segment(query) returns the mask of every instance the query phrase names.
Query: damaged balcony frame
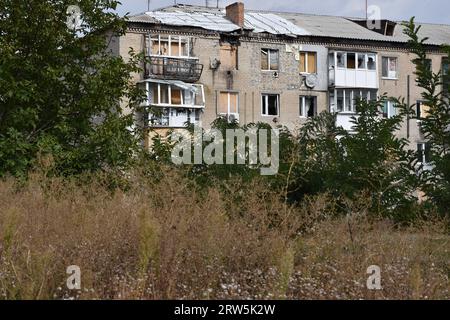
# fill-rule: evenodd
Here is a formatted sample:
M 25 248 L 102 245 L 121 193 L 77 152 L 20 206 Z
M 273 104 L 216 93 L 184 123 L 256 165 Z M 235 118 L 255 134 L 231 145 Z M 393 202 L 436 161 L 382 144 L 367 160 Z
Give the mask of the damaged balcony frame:
M 203 65 L 199 63 L 199 58 L 191 56 L 191 38 L 187 37 L 170 35 L 166 36 L 159 35 L 148 35 L 148 44 L 147 57 L 145 65 L 145 78 L 168 79 L 175 79 L 191 83 L 199 81 L 203 71 Z
M 140 82 L 140 85 L 144 87 L 147 97 L 146 101 L 141 105 L 147 108 L 148 122 L 148 127 L 177 128 L 185 127 L 186 123 L 195 124 L 200 123 L 200 113 L 205 109 L 205 97 L 203 85 L 197 84 L 191 84 L 176 80 L 166 80 L 148 79 Z

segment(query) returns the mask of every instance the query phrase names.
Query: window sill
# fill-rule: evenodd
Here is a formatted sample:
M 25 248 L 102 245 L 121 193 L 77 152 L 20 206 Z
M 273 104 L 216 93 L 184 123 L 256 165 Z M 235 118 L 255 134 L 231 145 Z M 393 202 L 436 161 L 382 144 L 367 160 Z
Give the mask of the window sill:
M 264 114 L 260 115 L 263 117 L 267 117 L 267 118 L 271 117 L 272 118 L 279 117 L 279 115 L 262 115 Z
M 400 79 L 398 78 L 394 78 L 386 77 L 382 77 L 382 80 L 390 80 L 397 81 Z
M 261 70 L 261 72 L 267 73 L 272 72 L 281 72 L 278 70 Z

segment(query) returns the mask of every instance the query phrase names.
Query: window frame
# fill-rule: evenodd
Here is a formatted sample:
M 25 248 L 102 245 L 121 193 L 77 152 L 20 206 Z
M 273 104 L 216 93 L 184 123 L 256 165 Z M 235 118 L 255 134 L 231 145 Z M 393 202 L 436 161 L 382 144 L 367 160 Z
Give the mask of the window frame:
M 381 67 L 382 79 L 389 80 L 398 80 L 399 76 L 398 63 L 398 57 L 392 56 L 382 56 Z M 396 65 L 395 75 L 394 77 L 390 76 L 390 73 L 393 72 L 389 70 L 390 68 L 391 60 L 395 60 L 395 67 Z M 385 59 L 387 59 L 387 73 L 386 77 L 383 73 L 383 70 L 384 62 Z
M 218 99 L 217 111 L 217 115 L 239 115 L 240 107 L 240 101 L 239 92 L 235 91 L 219 91 L 219 98 L 221 94 L 227 94 L 227 113 L 225 113 L 219 112 L 219 105 L 220 99 Z M 231 108 L 231 95 L 236 95 L 236 106 L 237 112 L 230 112 Z
M 430 158 L 429 160 L 431 146 L 429 142 L 418 142 L 417 145 L 417 157 L 418 163 L 419 163 L 424 166 L 430 165 L 431 163 Z M 419 146 L 423 146 L 422 147 L 420 150 Z M 419 151 L 420 153 L 420 160 L 419 157 Z
M 280 94 L 274 93 L 262 93 L 261 96 L 261 116 L 264 117 L 279 117 L 280 115 Z M 276 115 L 272 115 L 268 114 L 269 109 L 269 99 L 268 101 L 269 96 L 276 96 L 277 98 L 276 103 L 277 101 L 277 113 Z M 267 114 L 264 114 L 263 111 L 264 104 L 264 100 L 266 100 L 267 109 L 266 112 Z
M 397 115 L 398 115 L 397 110 L 397 105 L 395 102 L 395 101 L 390 100 L 386 100 L 383 105 L 382 112 L 382 114 L 383 118 L 388 119 L 389 119 Z M 395 110 L 394 114 L 391 114 L 392 109 L 393 110 Z M 386 107 L 386 114 L 384 111 L 384 107 Z
M 199 59 L 191 56 L 191 41 L 192 37 L 189 36 L 175 35 L 150 34 L 149 39 L 148 56 L 155 57 L 179 58 L 192 59 Z M 168 38 L 168 55 L 161 54 L 161 38 Z M 179 55 L 172 55 L 172 43 L 178 43 L 178 47 Z M 158 53 L 153 53 L 153 44 L 156 40 L 158 44 Z M 184 42 L 186 45 L 186 51 L 187 55 L 183 55 L 182 45 Z M 172 37 L 177 39 L 177 41 L 172 41 Z
M 374 89 L 360 88 L 335 88 L 330 95 L 330 111 L 332 106 L 334 106 L 332 109 L 333 112 L 345 115 L 346 114 L 357 114 L 356 105 L 355 100 L 356 102 L 355 96 L 359 97 L 368 101 L 372 100 L 377 98 L 378 90 Z M 340 112 L 338 109 L 338 102 L 339 98 L 342 98 L 342 109 Z M 374 98 L 372 95 L 372 91 L 377 91 Z M 350 109 L 347 105 L 347 101 L 350 101 Z M 333 102 L 331 105 L 331 97 L 333 97 Z M 350 93 L 349 100 L 347 94 Z M 359 95 L 354 93 L 357 93 L 359 90 Z M 342 92 L 342 95 L 338 94 Z
M 300 71 L 300 74 L 318 74 L 318 61 L 317 59 L 318 55 L 316 51 L 299 51 L 300 57 L 300 62 L 301 60 L 301 55 L 304 54 L 305 56 L 304 62 L 305 66 L 305 68 L 303 68 L 307 71 Z M 315 67 L 315 72 L 310 72 L 309 69 L 309 54 L 314 54 L 315 58 L 315 64 L 314 69 Z M 301 64 L 300 67 L 301 69 Z
M 260 57 L 261 57 L 264 50 L 267 50 L 267 63 L 268 69 L 263 69 L 262 60 L 261 58 L 260 68 L 261 66 L 261 71 L 266 72 L 275 72 L 280 71 L 280 50 L 278 49 L 265 48 L 261 48 L 260 53 Z M 278 68 L 276 69 L 271 69 L 271 51 L 276 51 L 277 53 L 277 64 Z
M 188 105 L 184 103 L 186 103 L 186 98 L 185 96 L 186 92 L 191 92 L 191 91 L 176 87 L 176 86 L 169 84 L 155 82 L 151 83 L 146 81 L 147 98 L 148 104 L 158 107 L 193 108 L 205 108 L 205 94 L 203 85 L 195 85 L 200 92 L 198 93 L 191 93 L 192 95 L 190 99 L 193 103 Z M 181 104 L 172 104 L 172 85 L 178 92 L 178 89 L 181 93 Z M 162 102 L 162 91 L 164 90 L 163 86 L 167 86 L 167 92 L 166 90 L 168 100 L 166 104 Z M 156 98 L 153 93 L 152 102 L 150 102 L 150 92 L 157 93 Z M 196 102 L 201 96 L 202 105 L 197 105 Z
M 318 111 L 317 108 L 317 96 L 313 96 L 309 95 L 309 96 L 300 95 L 299 98 L 299 117 L 303 119 L 306 119 L 317 116 Z M 307 98 L 311 98 L 314 99 L 314 115 L 312 116 L 308 116 L 306 108 L 306 100 Z

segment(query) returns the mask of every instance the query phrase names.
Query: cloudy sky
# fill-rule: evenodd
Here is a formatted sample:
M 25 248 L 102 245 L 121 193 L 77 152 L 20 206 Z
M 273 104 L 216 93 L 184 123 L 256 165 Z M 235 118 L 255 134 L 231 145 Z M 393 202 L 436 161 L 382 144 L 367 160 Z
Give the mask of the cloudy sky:
M 339 15 L 361 17 L 365 16 L 365 0 L 268 0 L 264 1 L 258 0 L 243 0 L 246 6 L 253 9 L 272 10 L 321 14 Z M 425 22 L 450 24 L 450 0 L 369 0 L 369 5 L 376 5 L 380 7 L 382 18 L 401 20 L 410 19 L 408 18 L 415 15 L 417 21 Z M 139 13 L 147 10 L 147 0 L 121 0 L 122 5 L 119 10 L 122 15 L 127 12 L 134 13 Z M 153 9 L 173 4 L 175 0 L 151 0 L 151 9 Z M 179 0 L 178 3 L 199 4 L 205 5 L 205 0 Z M 221 7 L 236 1 L 230 0 L 220 0 Z M 216 0 L 210 0 L 210 3 L 216 4 Z

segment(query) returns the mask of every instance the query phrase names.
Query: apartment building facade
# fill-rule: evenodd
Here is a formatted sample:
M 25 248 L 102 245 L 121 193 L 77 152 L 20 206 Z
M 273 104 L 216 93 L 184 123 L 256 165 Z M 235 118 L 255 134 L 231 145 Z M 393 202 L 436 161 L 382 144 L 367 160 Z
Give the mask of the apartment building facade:
M 408 50 L 407 39 L 403 34 L 401 25 L 391 21 L 379 21 L 378 29 L 370 29 L 364 21 L 340 17 L 245 10 L 244 3 L 234 3 L 223 9 L 184 5 L 176 5 L 131 17 L 126 35 L 111 42 L 112 51 L 126 58 L 131 47 L 137 52 L 144 52 L 149 58 L 143 73 L 134 75 L 136 83 L 146 89 L 147 95 L 146 107 L 150 110 L 145 116 L 144 123 L 153 134 L 165 134 L 171 130 L 183 130 L 188 123 L 208 128 L 217 117 L 222 116 L 242 124 L 265 122 L 275 126 L 281 125 L 293 129 L 299 127 L 308 117 L 312 117 L 323 111 L 336 112 L 338 124 L 351 131 L 350 118 L 356 114 L 355 99 L 375 99 L 384 94 L 391 97 L 402 97 L 411 105 L 416 103 L 418 117 L 406 120 L 398 135 L 409 139 L 412 148 L 425 149 L 425 140 L 420 131 L 420 117 L 426 116 L 426 107 L 421 102 L 421 92 L 415 82 L 413 57 Z M 450 43 L 450 26 L 423 25 L 424 36 L 431 36 L 427 44 L 431 68 L 436 72 L 446 67 L 445 55 L 439 46 L 445 42 Z M 390 117 L 397 112 L 394 103 L 387 102 L 379 116 Z

